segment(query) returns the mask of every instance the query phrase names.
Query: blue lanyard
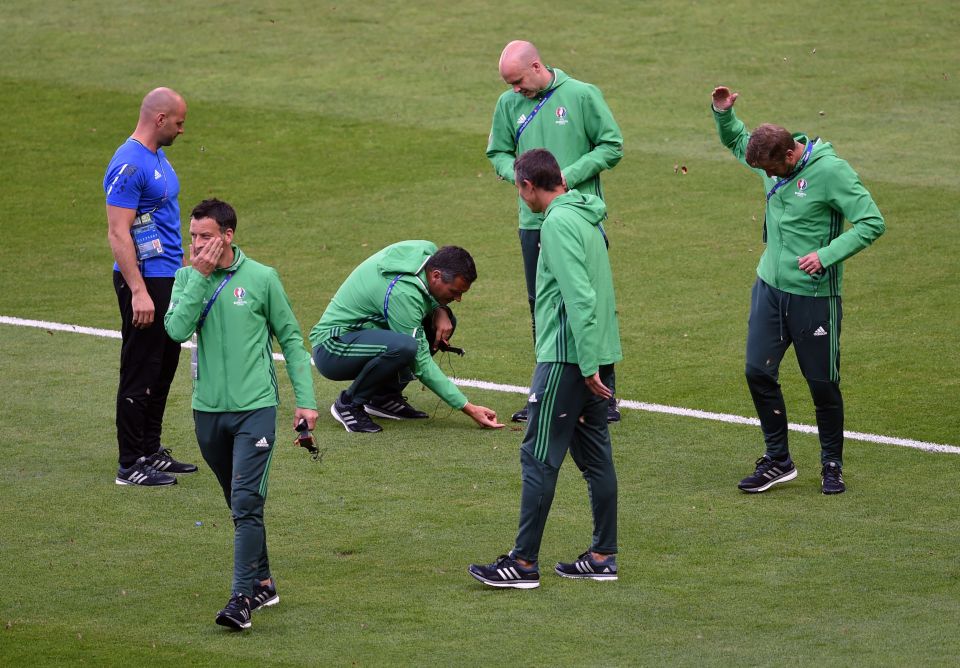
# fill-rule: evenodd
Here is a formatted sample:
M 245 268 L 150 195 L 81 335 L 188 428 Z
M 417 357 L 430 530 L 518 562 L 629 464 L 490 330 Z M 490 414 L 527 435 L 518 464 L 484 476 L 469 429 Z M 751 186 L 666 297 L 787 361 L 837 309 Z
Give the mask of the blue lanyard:
M 391 293 L 393 289 L 396 284 L 404 274 L 400 273 L 394 278 L 389 285 L 385 294 L 384 302 L 383 307 L 383 313 L 384 319 L 389 327 L 388 312 L 388 308 L 389 300 Z
M 779 180 L 766 195 L 767 203 L 775 193 L 783 186 L 797 176 L 800 171 L 804 168 L 812 152 L 813 145 L 820 139 L 818 137 L 808 141 L 804 153 L 798 165 L 788 176 Z
M 515 143 L 518 143 L 521 135 L 527 126 L 533 119 L 547 101 L 552 95 L 556 89 L 556 87 L 547 92 L 518 128 L 515 137 Z
M 222 290 L 230 279 L 232 278 L 233 273 L 229 272 L 224 278 L 218 286 L 206 305 L 198 321 L 196 332 L 199 333 L 212 306 Z

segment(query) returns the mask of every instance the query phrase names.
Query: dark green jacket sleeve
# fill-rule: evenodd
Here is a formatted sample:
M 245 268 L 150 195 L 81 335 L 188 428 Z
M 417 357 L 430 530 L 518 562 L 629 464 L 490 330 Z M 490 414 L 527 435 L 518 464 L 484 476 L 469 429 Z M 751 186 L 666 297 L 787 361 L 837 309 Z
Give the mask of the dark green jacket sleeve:
M 599 363 L 597 352 L 601 347 L 596 311 L 597 295 L 591 283 L 589 273 L 585 263 L 586 252 L 578 228 L 562 218 L 558 217 L 541 229 L 541 253 L 548 266 L 564 269 L 554 273 L 563 301 L 566 316 L 575 342 L 578 361 L 583 377 L 591 376 L 598 371 Z
M 498 176 L 509 183 L 514 183 L 515 179 L 514 170 L 514 164 L 516 157 L 516 150 L 515 129 L 508 116 L 503 101 L 503 96 L 498 101 L 493 117 L 486 154 L 493 166 Z
M 574 189 L 580 184 L 601 172 L 612 168 L 617 165 L 623 156 L 623 136 L 600 90 L 594 86 L 585 84 L 586 92 L 583 99 L 581 111 L 584 116 L 584 128 L 589 141 L 594 148 L 563 170 L 568 189 Z
M 832 240 L 825 248 L 819 249 L 817 253 L 822 265 L 826 267 L 843 261 L 864 249 L 883 234 L 885 230 L 884 220 L 871 195 L 863 185 L 859 177 L 849 164 L 844 160 L 836 158 L 827 187 L 828 202 L 832 208 L 842 213 L 853 226 Z
M 310 355 L 304 347 L 303 335 L 277 272 L 271 268 L 268 284 L 268 310 L 267 317 L 270 329 L 280 345 L 284 356 L 288 375 L 293 386 L 297 407 L 316 410 L 317 406 L 314 391 L 310 360 Z
M 764 171 L 750 166 L 745 159 L 746 148 L 750 137 L 750 133 L 743 122 L 737 118 L 733 108 L 722 112 L 713 109 L 714 118 L 721 143 L 732 152 L 739 162 L 764 178 L 767 176 Z
M 184 267 L 176 271 L 175 279 L 168 310 L 164 317 L 164 326 L 171 339 L 181 343 L 189 339 L 195 332 L 203 307 L 203 301 L 213 281 L 213 277 L 206 277 L 191 267 Z

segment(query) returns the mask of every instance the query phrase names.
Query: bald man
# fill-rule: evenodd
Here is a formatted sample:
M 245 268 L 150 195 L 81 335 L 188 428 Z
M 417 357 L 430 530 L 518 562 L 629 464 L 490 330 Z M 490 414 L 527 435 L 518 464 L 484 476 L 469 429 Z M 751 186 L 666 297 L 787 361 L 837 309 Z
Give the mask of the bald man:
M 122 341 L 116 415 L 119 467 L 115 481 L 117 485 L 160 486 L 176 484 L 177 480 L 171 473 L 190 473 L 198 470 L 195 465 L 176 461 L 161 443 L 162 423 L 168 392 L 178 366 L 180 346 L 167 335 L 162 321 L 169 304 L 175 272 L 184 264 L 178 198 L 180 187 L 177 177 L 162 148 L 170 146 L 182 132 L 188 108 L 182 96 L 169 88 L 156 88 L 143 98 L 136 130 L 116 151 L 106 170 L 103 185 L 106 195 L 108 238 L 115 261 L 113 279 L 121 317 Z
M 600 90 L 594 86 L 569 77 L 561 70 L 544 65 L 533 43 L 518 40 L 508 43 L 502 52 L 499 63 L 500 77 L 511 87 L 501 95 L 495 108 L 486 154 L 500 179 L 514 184 L 514 161 L 518 155 L 535 148 L 545 148 L 554 155 L 561 168 L 565 187 L 603 198 L 599 173 L 617 165 L 624 154 L 622 134 Z M 534 213 L 518 196 L 519 234 L 531 318 L 535 311 L 536 277 L 541 225 L 545 213 Z M 607 421 L 614 422 L 620 419 L 615 398 L 610 397 Z M 527 421 L 527 407 L 512 415 L 513 422 Z M 536 325 L 534 321 L 534 340 L 536 340 Z

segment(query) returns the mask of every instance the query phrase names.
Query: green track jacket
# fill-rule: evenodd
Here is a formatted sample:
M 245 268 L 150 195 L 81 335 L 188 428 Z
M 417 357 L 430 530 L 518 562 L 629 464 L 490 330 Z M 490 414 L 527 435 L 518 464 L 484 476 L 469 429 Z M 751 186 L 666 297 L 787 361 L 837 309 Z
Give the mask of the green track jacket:
M 599 197 L 572 190 L 552 200 L 546 211 L 540 238 L 541 248 L 537 266 L 535 318 L 537 335 L 536 350 L 537 362 L 558 362 L 578 364 L 584 377 L 591 376 L 598 371 L 599 366 L 619 362 L 622 356 L 612 274 L 606 243 L 600 225 L 606 214 L 605 205 Z
M 193 336 L 203 310 L 212 295 L 228 273 L 233 273 L 212 306 L 198 335 L 198 367 L 191 406 L 196 410 L 210 412 L 242 412 L 278 405 L 280 401 L 276 372 L 272 354 L 271 335 L 275 336 L 282 349 L 298 408 L 317 409 L 312 380 L 309 352 L 305 348 L 302 334 L 278 275 L 274 269 L 247 258 L 234 244 L 235 260 L 229 268 L 214 270 L 208 278 L 189 266 L 177 270 L 169 308 L 164 318 L 164 325 L 172 340 L 183 342 Z
M 417 338 L 418 348 L 411 370 L 420 381 L 453 408 L 462 409 L 468 399 L 439 368 L 430 353 L 430 345 L 421 326 L 425 316 L 433 312 L 439 305 L 429 292 L 424 268 L 428 259 L 438 248 L 430 241 L 412 240 L 396 243 L 381 250 L 357 266 L 337 291 L 310 335 L 311 344 L 315 347 L 330 338 L 352 331 L 378 328 L 406 334 Z M 388 302 L 385 306 L 388 288 L 390 293 Z
M 527 126 L 517 142 L 516 131 L 543 96 L 532 100 L 510 89 L 501 95 L 495 108 L 486 154 L 499 177 L 511 183 L 515 182 L 514 163 L 517 156 L 532 148 L 546 148 L 555 156 L 570 189 L 575 189 L 603 198 L 599 173 L 615 166 L 623 157 L 623 140 L 622 133 L 598 88 L 570 77 L 558 69 L 548 68 L 554 75 L 553 81 L 543 94 L 553 90 L 553 94 Z M 532 213 L 518 196 L 519 224 L 520 229 L 539 229 L 544 215 Z
M 831 144 L 816 139 L 808 163 L 768 200 L 765 213 L 766 247 L 760 259 L 756 274 L 767 284 L 789 293 L 807 296 L 841 296 L 843 261 L 867 247 L 885 232 L 884 219 L 859 177 L 846 161 L 837 156 Z M 746 166 L 744 157 L 750 134 L 731 108 L 723 113 L 714 110 L 714 116 L 721 142 Z M 817 250 L 817 254 L 826 271 L 814 277 L 799 269 L 797 259 Z M 762 169 L 754 169 L 763 179 L 765 194 L 769 192 L 780 179 L 767 177 Z M 807 144 L 810 140 L 802 133 L 794 136 L 799 143 Z M 844 232 L 844 218 L 852 223 L 852 227 Z

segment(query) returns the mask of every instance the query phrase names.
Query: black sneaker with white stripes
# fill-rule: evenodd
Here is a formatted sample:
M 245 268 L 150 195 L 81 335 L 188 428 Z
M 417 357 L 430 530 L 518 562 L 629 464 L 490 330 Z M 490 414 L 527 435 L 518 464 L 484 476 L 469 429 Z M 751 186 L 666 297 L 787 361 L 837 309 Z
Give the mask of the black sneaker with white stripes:
M 527 568 L 523 567 L 509 555 L 501 555 L 494 563 L 487 565 L 470 564 L 468 571 L 474 578 L 491 587 L 504 588 L 531 589 L 539 587 L 540 581 L 539 567 Z
M 749 493 L 758 493 L 766 491 L 776 484 L 787 482 L 797 477 L 797 469 L 790 458 L 783 462 L 773 460 L 765 455 L 755 462 L 756 469 L 753 474 L 741 480 L 738 485 L 739 489 Z
M 618 580 L 618 572 L 615 555 L 608 555 L 606 559 L 599 562 L 594 560 L 589 550 L 582 554 L 572 563 L 558 562 L 555 567 L 555 572 L 562 577 L 601 580 Z
M 242 594 L 238 593 L 234 593 L 224 608 L 217 613 L 216 620 L 216 624 L 236 630 L 241 630 L 251 628 L 251 615 L 250 600 Z
M 341 393 L 330 409 L 331 415 L 344 427 L 347 432 L 366 433 L 376 433 L 382 431 L 382 428 L 370 419 L 363 406 L 344 401 L 345 393 Z
M 177 483 L 177 479 L 171 475 L 157 470 L 149 464 L 146 457 L 141 457 L 133 464 L 127 468 L 119 467 L 115 481 L 116 485 L 163 486 L 172 485 Z
M 430 417 L 427 413 L 418 410 L 414 408 L 406 401 L 406 397 L 398 394 L 389 396 L 373 397 L 364 407 L 366 413 L 378 417 L 397 420 L 418 419 L 424 419 Z
M 827 462 L 822 469 L 822 493 L 828 495 L 833 494 L 837 494 L 845 492 L 845 484 L 842 475 L 841 467 L 835 462 Z
M 275 586 L 275 582 L 271 579 L 270 584 L 264 585 L 258 581 L 254 582 L 253 595 L 250 601 L 250 606 L 251 612 L 261 608 L 272 606 L 279 603 L 280 599 Z
M 171 449 L 162 446 L 157 452 L 147 457 L 147 462 L 155 469 L 162 472 L 179 474 L 192 473 L 197 471 L 198 467 L 192 464 L 178 461 L 173 458 L 171 454 Z

